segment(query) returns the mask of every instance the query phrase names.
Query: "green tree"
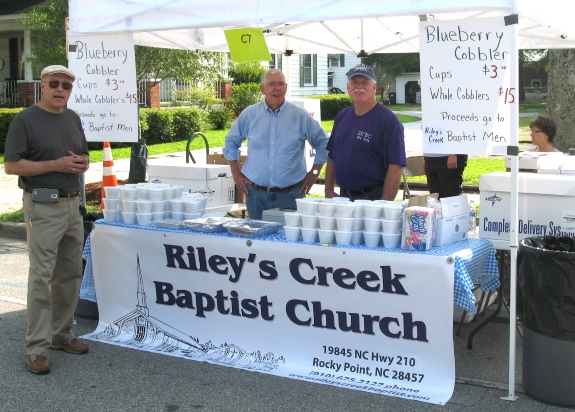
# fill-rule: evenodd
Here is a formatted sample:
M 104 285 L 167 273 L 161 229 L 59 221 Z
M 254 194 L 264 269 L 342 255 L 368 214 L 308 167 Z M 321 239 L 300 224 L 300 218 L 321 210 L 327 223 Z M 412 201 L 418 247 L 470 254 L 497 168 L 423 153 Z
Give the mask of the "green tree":
M 175 78 L 182 80 L 190 80 L 215 81 L 220 79 L 220 64 L 223 57 L 223 53 L 208 52 L 202 52 L 198 53 L 186 50 L 158 48 L 142 46 L 135 46 L 136 76 L 138 81 L 148 78 L 152 79 L 151 86 L 164 79 Z
M 250 83 L 255 83 L 260 84 L 263 74 L 267 71 L 266 67 L 262 66 L 260 62 L 241 62 L 239 63 L 231 63 L 228 72 L 228 76 L 233 79 L 233 83 L 236 85 Z
M 184 80 L 194 79 L 212 81 L 218 78 L 222 53 L 203 52 L 199 53 L 190 51 L 136 46 L 135 50 L 137 81 L 147 78 L 154 79 L 155 83 L 167 78 L 176 78 Z M 23 23 L 31 32 L 31 37 L 36 39 L 37 45 L 29 60 L 37 70 L 48 65 L 56 64 L 67 65 L 65 29 L 65 20 L 68 16 L 68 0 L 47 0 L 46 2 L 35 6 L 30 12 L 24 15 Z
M 43 67 L 54 64 L 67 65 L 66 51 L 65 26 L 65 20 L 68 16 L 68 0 L 49 0 L 46 2 L 35 6 L 29 13 L 25 13 L 22 22 L 30 31 L 31 37 L 36 39 L 37 43 L 35 51 L 28 59 L 37 73 Z
M 553 119 L 557 126 L 557 132 L 553 143 L 555 147 L 561 151 L 566 152 L 570 148 L 575 147 L 575 140 L 573 137 L 573 131 L 575 128 L 575 112 L 573 109 L 573 102 L 575 99 L 575 89 L 573 86 L 573 82 L 575 62 L 575 49 L 554 49 L 549 51 L 549 77 L 548 81 L 549 93 L 547 99 L 547 114 Z
M 376 79 L 379 81 L 387 79 L 389 80 L 393 80 L 400 74 L 406 72 L 419 72 L 420 66 L 419 53 L 375 53 L 368 56 L 365 62 L 373 68 L 376 75 Z

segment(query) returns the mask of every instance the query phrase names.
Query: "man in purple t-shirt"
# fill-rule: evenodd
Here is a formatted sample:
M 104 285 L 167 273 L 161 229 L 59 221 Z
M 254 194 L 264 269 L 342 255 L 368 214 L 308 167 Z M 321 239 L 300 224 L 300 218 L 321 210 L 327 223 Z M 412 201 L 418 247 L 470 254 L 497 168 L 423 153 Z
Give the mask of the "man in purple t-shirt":
M 342 196 L 348 197 L 352 200 L 359 199 L 375 199 L 394 200 L 399 188 L 402 169 L 406 164 L 406 158 L 403 126 L 391 111 L 376 101 L 376 83 L 373 68 L 364 64 L 358 64 L 347 73 L 348 78 L 347 89 L 354 105 L 340 111 L 336 117 L 333 129 L 327 147 L 329 154 L 326 171 L 325 184 L 325 198 Z M 334 189 L 336 182 L 340 189 L 340 195 Z

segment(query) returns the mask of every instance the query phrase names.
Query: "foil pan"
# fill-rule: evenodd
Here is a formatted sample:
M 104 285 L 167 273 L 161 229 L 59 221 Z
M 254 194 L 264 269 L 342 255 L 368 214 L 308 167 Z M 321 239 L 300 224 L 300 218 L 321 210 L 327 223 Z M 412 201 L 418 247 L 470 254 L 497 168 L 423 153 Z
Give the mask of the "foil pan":
M 201 218 L 186 220 L 182 221 L 185 228 L 189 230 L 202 232 L 213 233 L 217 233 L 226 232 L 227 230 L 224 224 L 233 218 L 219 217 L 204 217 L 206 218 Z
M 281 223 L 275 222 L 271 222 L 249 219 L 232 219 L 224 223 L 224 227 L 232 234 L 248 237 L 258 237 L 265 236 L 277 233 L 283 226 Z

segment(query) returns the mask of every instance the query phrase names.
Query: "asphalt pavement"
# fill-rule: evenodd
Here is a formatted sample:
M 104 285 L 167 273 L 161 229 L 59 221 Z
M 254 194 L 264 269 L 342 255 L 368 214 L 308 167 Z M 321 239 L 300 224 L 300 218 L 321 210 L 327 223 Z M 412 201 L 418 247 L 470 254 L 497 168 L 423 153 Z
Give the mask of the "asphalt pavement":
M 198 410 L 211 411 L 427 411 L 559 411 L 564 409 L 537 402 L 524 393 L 521 384 L 522 340 L 517 337 L 516 389 L 517 399 L 513 401 L 500 399 L 507 396 L 509 327 L 507 313 L 499 314 L 498 322 L 490 323 L 475 336 L 472 350 L 467 349 L 468 336 L 483 318 L 462 326 L 460 337 L 455 334 L 458 325 L 454 324 L 454 342 L 456 365 L 456 382 L 452 398 L 446 405 L 441 406 L 268 375 L 141 351 L 90 341 L 90 352 L 85 355 L 73 355 L 60 351 L 51 351 L 49 357 L 53 371 L 47 375 L 34 375 L 27 370 L 24 360 L 25 317 L 28 263 L 26 244 L 20 229 L 12 230 L 9 225 L 0 224 L 0 337 L 0 410 L 5 411 L 194 411 Z M 17 189 L 16 177 L 4 175 L 3 167 L 0 171 L 0 213 L 21 208 L 21 190 Z M 406 132 L 410 153 L 421 154 L 416 121 Z M 79 336 L 96 330 L 97 321 L 78 318 L 74 330 Z M 114 169 L 118 179 L 126 179 L 129 171 L 129 159 L 114 161 Z M 102 180 L 102 163 L 92 164 L 85 183 Z M 167 155 L 177 160 L 184 153 Z

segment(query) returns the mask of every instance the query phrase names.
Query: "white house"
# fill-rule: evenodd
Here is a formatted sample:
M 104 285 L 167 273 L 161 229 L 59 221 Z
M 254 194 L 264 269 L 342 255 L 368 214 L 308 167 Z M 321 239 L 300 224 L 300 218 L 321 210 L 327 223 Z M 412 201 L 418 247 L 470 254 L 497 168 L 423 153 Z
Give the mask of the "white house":
M 354 55 L 345 54 L 306 54 L 287 56 L 279 54 L 274 54 L 270 63 L 270 67 L 274 67 L 280 69 L 290 79 L 287 79 L 290 89 L 290 96 L 297 98 L 311 95 L 324 94 L 328 93 L 331 87 L 336 87 L 345 92 L 346 90 L 347 79 L 346 72 L 357 64 L 361 63 L 361 59 Z M 286 66 L 289 59 L 289 68 Z

